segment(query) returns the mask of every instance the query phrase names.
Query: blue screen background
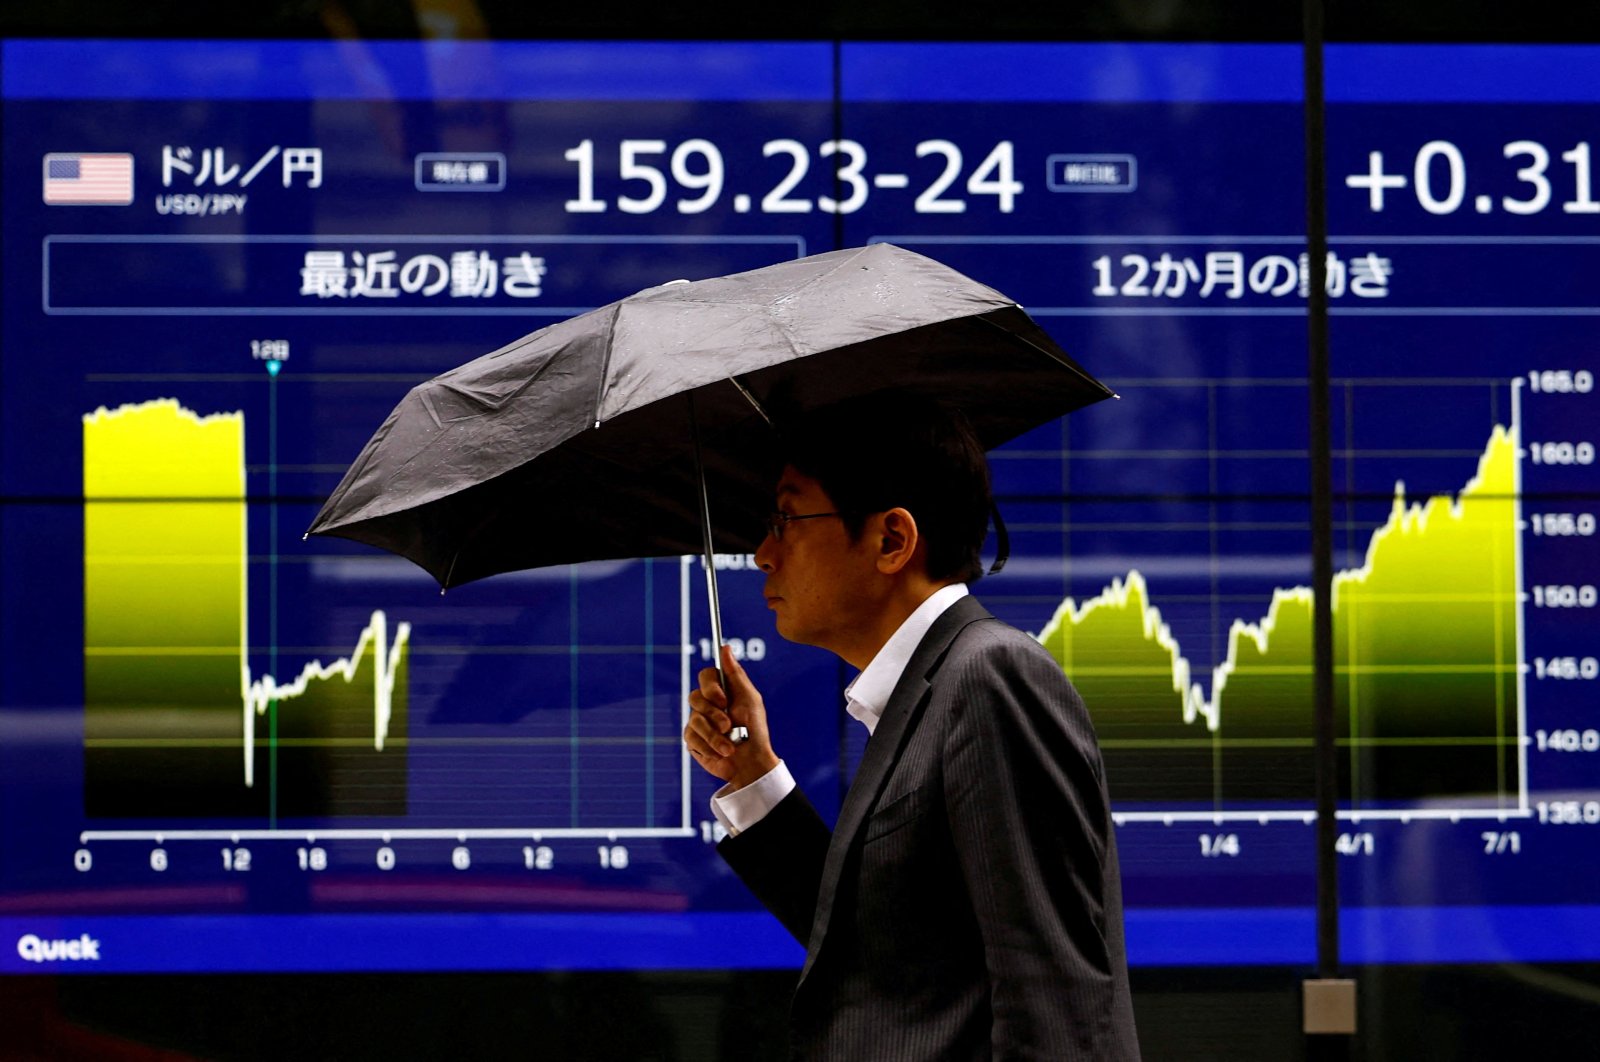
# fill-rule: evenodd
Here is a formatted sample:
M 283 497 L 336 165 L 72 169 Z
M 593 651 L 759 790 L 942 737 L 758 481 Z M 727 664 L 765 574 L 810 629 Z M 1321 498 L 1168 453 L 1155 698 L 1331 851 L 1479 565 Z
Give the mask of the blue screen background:
M 1226 655 L 1231 623 L 1259 621 L 1276 591 L 1310 583 L 1305 300 L 1277 265 L 1237 291 L 1201 289 L 1207 254 L 1293 266 L 1305 243 L 1299 49 L 1278 45 L 494 44 L 10 41 L 4 44 L 4 313 L 0 346 L 0 937 L 100 938 L 99 972 L 794 967 L 803 955 L 715 856 L 707 779 L 679 751 L 684 678 L 706 655 L 705 585 L 694 559 L 606 563 L 501 576 L 445 594 L 406 561 L 301 533 L 366 439 L 411 385 L 552 322 L 671 279 L 710 277 L 844 246 L 887 240 L 933 256 L 1014 298 L 1120 397 L 1028 434 L 992 455 L 996 494 L 1012 528 L 1013 561 L 975 590 L 1002 619 L 1039 633 L 1067 597 L 1082 603 L 1137 570 L 1203 687 Z M 1392 268 L 1381 293 L 1331 299 L 1337 568 L 1358 568 L 1401 480 L 1411 500 L 1461 491 L 1495 425 L 1518 409 L 1525 438 L 1573 445 L 1521 464 L 1523 513 L 1572 517 L 1574 534 L 1522 531 L 1522 589 L 1572 587 L 1573 607 L 1524 606 L 1526 793 L 1488 814 L 1439 794 L 1344 808 L 1340 890 L 1343 953 L 1351 963 L 1600 959 L 1600 753 L 1587 751 L 1600 689 L 1586 668 L 1600 652 L 1595 541 L 1594 396 L 1529 372 L 1595 373 L 1600 238 L 1587 153 L 1600 130 L 1600 55 L 1592 47 L 1330 46 L 1327 77 L 1330 249 L 1346 263 L 1383 258 Z M 347 656 L 374 610 L 411 624 L 402 815 L 219 815 L 200 782 L 180 814 L 146 814 L 130 788 L 121 815 L 90 814 L 85 745 L 84 414 L 165 397 L 199 414 L 244 413 L 249 671 L 288 680 L 311 661 Z M 1308 964 L 1316 953 L 1310 783 L 1273 801 L 1211 803 L 1151 781 L 1123 800 L 1112 770 L 1132 962 L 1145 965 Z M 823 814 L 835 815 L 864 736 L 841 709 L 849 672 L 830 656 L 777 638 L 745 557 L 720 571 L 725 634 L 740 639 L 772 710 L 774 742 Z M 539 295 L 403 291 L 391 298 L 307 293 L 302 272 L 313 252 L 393 261 L 540 258 Z M 40 160 L 68 153 L 125 153 L 133 157 L 130 205 L 56 206 Z M 431 160 L 498 158 L 503 188 L 473 191 L 434 178 Z M 1574 750 L 1541 750 L 1534 733 L 1574 732 Z M 8 945 L 0 971 L 34 969 Z

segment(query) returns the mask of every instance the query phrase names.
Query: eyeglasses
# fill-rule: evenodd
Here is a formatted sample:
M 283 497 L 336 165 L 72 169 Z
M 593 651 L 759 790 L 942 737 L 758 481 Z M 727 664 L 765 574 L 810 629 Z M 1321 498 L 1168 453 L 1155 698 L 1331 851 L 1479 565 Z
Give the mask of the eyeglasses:
M 775 540 L 782 541 L 785 527 L 791 522 L 828 517 L 842 517 L 848 514 L 841 512 L 828 512 L 798 515 L 794 515 L 780 512 L 771 512 L 766 518 L 765 525 L 768 532 Z

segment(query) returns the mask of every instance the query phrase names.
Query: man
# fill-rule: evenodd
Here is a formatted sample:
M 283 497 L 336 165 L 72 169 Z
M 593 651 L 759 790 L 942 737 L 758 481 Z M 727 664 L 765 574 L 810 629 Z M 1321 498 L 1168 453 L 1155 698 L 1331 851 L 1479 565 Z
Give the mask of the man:
M 968 594 L 966 583 L 976 578 L 991 505 L 986 460 L 964 418 L 908 398 L 875 398 L 836 406 L 805 418 L 789 432 L 769 535 L 755 555 L 780 635 L 828 649 L 862 671 L 848 689 L 848 711 L 872 733 L 834 830 L 828 830 L 771 746 L 762 697 L 738 662 L 724 649 L 725 693 L 713 668 L 701 672 L 684 741 L 697 763 L 725 782 L 712 808 L 731 832 L 718 851 L 808 951 L 790 1011 L 794 1053 L 807 1059 L 1134 1059 L 1138 1057 L 1125 965 L 1117 858 L 1101 761 L 1086 710 L 1057 663 L 1031 637 L 996 620 Z M 726 736 L 734 725 L 748 728 L 750 739 L 736 746 Z

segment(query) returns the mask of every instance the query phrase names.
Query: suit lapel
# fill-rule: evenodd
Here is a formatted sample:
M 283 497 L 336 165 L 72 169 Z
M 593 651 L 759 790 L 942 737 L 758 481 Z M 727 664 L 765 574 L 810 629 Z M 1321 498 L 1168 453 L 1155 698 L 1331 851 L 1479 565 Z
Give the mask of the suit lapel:
M 832 836 L 820 884 L 814 923 L 809 938 L 807 958 L 800 977 L 802 984 L 814 963 L 828 927 L 843 868 L 851 846 L 883 788 L 928 699 L 931 689 L 930 682 L 955 636 L 970 623 L 991 616 L 974 597 L 962 597 L 941 614 L 919 644 L 898 681 L 866 747 L 856 775 L 845 798 Z

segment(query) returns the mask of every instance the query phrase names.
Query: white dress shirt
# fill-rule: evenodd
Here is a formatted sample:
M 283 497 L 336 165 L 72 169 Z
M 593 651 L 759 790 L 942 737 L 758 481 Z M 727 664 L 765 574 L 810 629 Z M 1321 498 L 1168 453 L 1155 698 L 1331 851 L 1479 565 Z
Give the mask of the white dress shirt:
M 963 582 L 940 588 L 923 601 L 901 625 L 846 690 L 846 711 L 873 732 L 913 653 L 934 623 L 950 606 L 970 592 Z M 718 790 L 711 799 L 712 813 L 734 835 L 755 825 L 795 788 L 796 782 L 786 765 L 782 761 L 759 779 L 735 791 L 729 783 Z

